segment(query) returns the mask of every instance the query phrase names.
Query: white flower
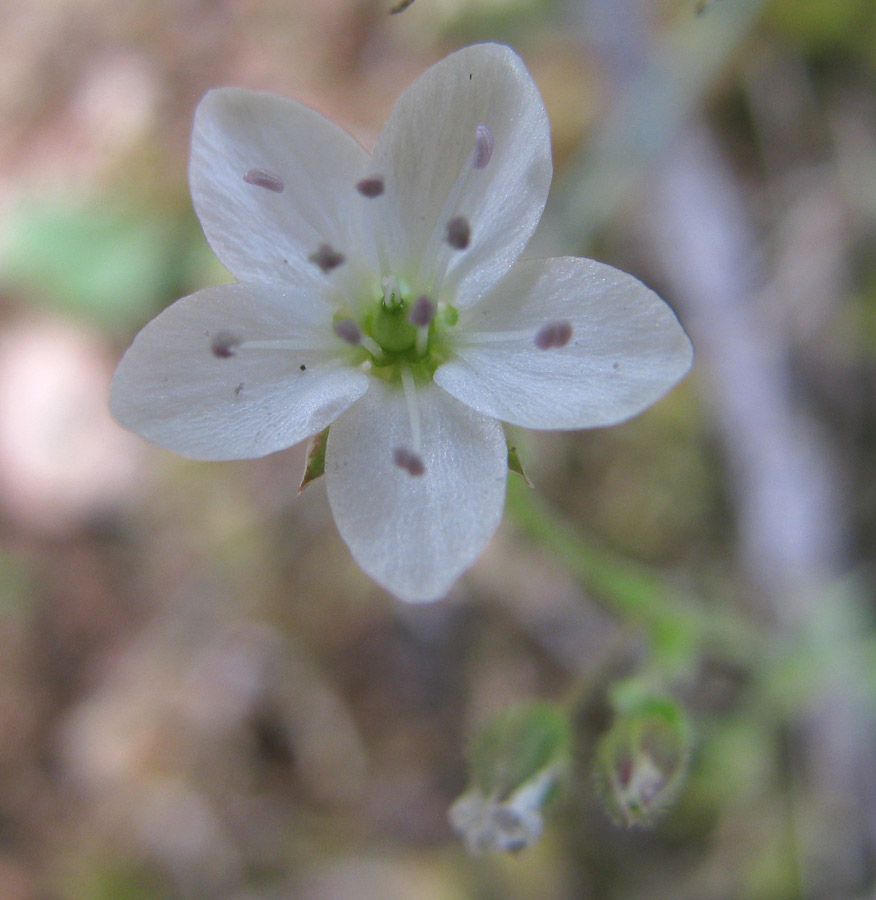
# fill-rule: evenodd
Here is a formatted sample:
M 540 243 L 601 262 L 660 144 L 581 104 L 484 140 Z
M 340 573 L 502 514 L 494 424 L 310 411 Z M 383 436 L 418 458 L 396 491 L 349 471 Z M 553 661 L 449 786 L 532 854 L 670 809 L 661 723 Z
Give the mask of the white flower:
M 449 811 L 449 820 L 455 831 L 463 837 L 470 852 L 475 855 L 490 851 L 519 852 L 537 841 L 543 830 L 542 807 L 561 774 L 560 768 L 555 767 L 543 771 L 521 786 L 508 797 L 503 799 L 496 796 L 485 796 L 478 788 L 474 788 L 455 801 Z
M 403 600 L 440 598 L 480 554 L 502 517 L 507 466 L 506 440 L 499 420 L 536 429 L 574 429 L 614 424 L 634 416 L 663 395 L 688 371 L 692 356 L 690 343 L 670 309 L 640 282 L 610 267 L 581 258 L 519 259 L 543 212 L 552 172 L 548 119 L 539 94 L 521 60 L 507 47 L 486 43 L 458 51 L 427 70 L 398 100 L 370 155 L 344 131 L 307 106 L 268 94 L 232 89 L 211 90 L 200 103 L 195 116 L 190 168 L 192 198 L 210 246 L 239 282 L 205 289 L 174 303 L 141 331 L 119 365 L 111 391 L 111 410 L 122 424 L 166 448 L 200 459 L 234 459 L 267 455 L 330 428 L 325 463 L 328 497 L 340 532 L 362 569 Z

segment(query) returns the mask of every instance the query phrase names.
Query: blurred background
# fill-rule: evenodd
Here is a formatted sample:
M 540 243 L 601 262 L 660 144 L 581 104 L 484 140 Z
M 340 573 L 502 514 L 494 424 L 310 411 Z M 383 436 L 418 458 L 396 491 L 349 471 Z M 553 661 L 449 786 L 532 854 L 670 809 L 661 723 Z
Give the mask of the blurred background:
M 876 898 L 876 639 L 873 616 L 876 458 L 876 3 L 862 0 L 419 0 L 393 16 L 387 0 L 0 0 L 0 897 L 4 900 L 556 900 Z M 530 253 L 587 255 L 630 271 L 660 292 L 678 313 L 698 351 L 692 376 L 639 419 L 610 430 L 521 437 L 532 491 L 513 475 L 504 524 L 486 553 L 442 604 L 411 608 L 393 600 L 358 570 L 335 531 L 321 482 L 297 497 L 304 448 L 244 463 L 193 463 L 151 446 L 113 424 L 105 407 L 112 369 L 138 328 L 176 298 L 229 277 L 209 253 L 190 204 L 185 176 L 192 111 L 204 90 L 224 84 L 271 90 L 314 105 L 370 146 L 395 99 L 432 61 L 480 39 L 509 42 L 525 58 L 552 118 L 556 175 L 550 205 Z M 447 822 L 447 807 L 466 789 L 466 748 L 483 721 L 520 700 L 573 698 L 574 761 L 567 795 L 548 813 L 543 838 L 520 854 L 471 857 Z M 644 674 L 686 708 L 696 736 L 689 774 L 677 804 L 651 829 L 614 826 L 593 789 L 593 745 L 610 721 L 612 685 Z

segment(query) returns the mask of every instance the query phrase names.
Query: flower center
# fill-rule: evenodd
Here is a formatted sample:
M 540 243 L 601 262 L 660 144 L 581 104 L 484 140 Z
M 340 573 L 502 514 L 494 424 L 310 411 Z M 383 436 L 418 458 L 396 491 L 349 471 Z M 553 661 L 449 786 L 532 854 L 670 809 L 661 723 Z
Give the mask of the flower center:
M 355 348 L 355 361 L 376 377 L 396 383 L 402 381 L 402 370 L 408 370 L 417 384 L 430 381 L 436 369 L 451 356 L 449 333 L 458 320 L 457 309 L 444 302 L 435 303 L 424 294 L 415 295 L 408 286 L 390 276 L 384 278 L 379 287 L 381 297 L 363 305 L 364 312 L 355 317 L 340 312 L 335 318 L 335 332 Z

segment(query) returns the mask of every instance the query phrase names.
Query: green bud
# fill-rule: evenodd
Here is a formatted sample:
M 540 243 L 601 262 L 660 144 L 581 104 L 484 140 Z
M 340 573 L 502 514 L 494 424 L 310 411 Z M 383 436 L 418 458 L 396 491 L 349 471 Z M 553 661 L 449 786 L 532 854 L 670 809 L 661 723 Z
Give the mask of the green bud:
M 477 854 L 488 850 L 518 852 L 536 841 L 542 832 L 542 808 L 557 792 L 568 766 L 571 741 L 571 728 L 568 720 L 560 710 L 552 705 L 533 703 L 510 711 L 489 722 L 476 736 L 470 752 L 471 785 L 468 791 L 452 805 L 449 816 L 453 828 L 463 836 L 470 851 Z
M 609 814 L 616 823 L 624 826 L 651 825 L 677 798 L 683 786 L 691 753 L 692 731 L 685 715 L 679 705 L 670 699 L 652 696 L 640 699 L 637 703 L 617 712 L 615 720 L 596 748 L 595 778 L 598 791 Z

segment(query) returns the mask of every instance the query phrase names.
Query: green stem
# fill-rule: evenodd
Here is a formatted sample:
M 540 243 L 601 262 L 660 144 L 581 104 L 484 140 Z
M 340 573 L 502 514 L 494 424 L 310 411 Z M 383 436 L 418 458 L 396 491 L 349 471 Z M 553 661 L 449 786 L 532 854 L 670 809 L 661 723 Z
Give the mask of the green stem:
M 662 663 L 661 667 L 675 671 L 686 668 L 706 649 L 719 652 L 741 662 L 750 661 L 762 645 L 763 637 L 752 624 L 741 618 L 728 606 L 716 608 L 688 595 L 661 573 L 637 562 L 626 559 L 597 544 L 539 500 L 535 492 L 518 479 L 511 479 L 508 486 L 507 505 L 519 529 L 561 563 L 583 588 L 624 622 L 643 628 L 648 632 L 656 658 Z

